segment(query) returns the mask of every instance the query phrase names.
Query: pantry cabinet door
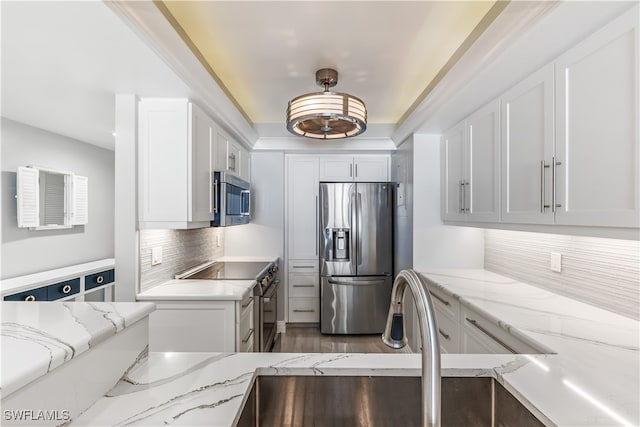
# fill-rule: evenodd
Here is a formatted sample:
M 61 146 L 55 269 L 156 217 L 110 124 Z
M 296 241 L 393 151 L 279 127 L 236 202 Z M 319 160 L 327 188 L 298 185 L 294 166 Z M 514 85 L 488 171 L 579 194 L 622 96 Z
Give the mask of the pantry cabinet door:
M 636 6 L 564 54 L 556 63 L 556 114 L 557 172 L 556 223 L 570 225 L 638 227 L 640 219 L 640 188 L 639 169 L 640 147 L 638 141 L 639 92 L 638 53 L 639 37 L 638 10 Z
M 465 153 L 465 165 L 466 187 L 464 193 L 466 199 L 464 203 L 467 214 L 467 221 L 498 222 L 500 218 L 500 135 L 499 121 L 500 101 L 496 99 L 471 115 L 465 122 L 467 137 Z
M 464 177 L 463 170 L 464 158 L 465 128 L 464 123 L 460 123 L 445 133 L 442 138 L 441 179 L 441 215 L 443 220 L 459 221 L 464 220 Z
M 554 222 L 551 206 L 551 163 L 554 151 L 553 138 L 553 110 L 554 106 L 553 73 L 553 65 L 551 64 L 531 75 L 501 96 L 502 172 L 501 184 L 502 200 L 502 223 L 550 224 Z
M 288 259 L 318 259 L 318 230 L 319 162 L 317 156 L 292 156 L 287 158 L 287 243 Z

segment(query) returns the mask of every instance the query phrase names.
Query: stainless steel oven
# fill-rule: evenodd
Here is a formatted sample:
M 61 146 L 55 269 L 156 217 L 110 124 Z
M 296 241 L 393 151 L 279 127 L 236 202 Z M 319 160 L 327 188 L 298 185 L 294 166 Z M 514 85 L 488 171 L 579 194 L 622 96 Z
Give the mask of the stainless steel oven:
M 229 226 L 249 223 L 251 215 L 251 196 L 249 183 L 233 175 L 223 172 L 213 172 L 212 181 L 213 219 L 210 224 L 213 226 Z
M 260 351 L 265 352 L 271 351 L 275 342 L 277 327 L 277 292 L 280 282 L 278 279 L 274 279 L 263 295 L 258 297 L 260 301 L 253 301 L 259 303 L 260 321 L 259 319 L 260 342 Z

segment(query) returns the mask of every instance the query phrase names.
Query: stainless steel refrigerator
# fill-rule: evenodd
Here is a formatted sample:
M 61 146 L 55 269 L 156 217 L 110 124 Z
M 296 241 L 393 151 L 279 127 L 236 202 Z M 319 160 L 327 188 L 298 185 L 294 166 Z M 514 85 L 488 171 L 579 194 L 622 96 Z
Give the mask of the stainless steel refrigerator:
M 390 183 L 320 183 L 320 210 L 319 214 L 320 250 L 320 270 L 321 332 L 325 334 L 358 334 L 381 333 L 384 329 L 389 304 L 393 278 L 393 241 L 392 237 L 393 205 L 392 187 Z

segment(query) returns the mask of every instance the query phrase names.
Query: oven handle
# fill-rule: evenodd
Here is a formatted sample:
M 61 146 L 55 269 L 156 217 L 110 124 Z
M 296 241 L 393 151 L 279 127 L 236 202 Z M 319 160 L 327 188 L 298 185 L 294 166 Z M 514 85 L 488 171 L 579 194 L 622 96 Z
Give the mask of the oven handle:
M 276 292 L 279 285 L 280 281 L 276 279 L 268 289 L 268 294 L 265 294 L 263 298 L 264 303 L 269 303 L 271 299 L 274 295 Z

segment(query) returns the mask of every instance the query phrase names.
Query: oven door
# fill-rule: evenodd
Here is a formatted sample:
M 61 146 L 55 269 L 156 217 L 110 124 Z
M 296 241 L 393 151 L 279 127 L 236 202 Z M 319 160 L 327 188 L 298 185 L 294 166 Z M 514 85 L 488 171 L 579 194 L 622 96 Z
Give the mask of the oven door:
M 260 351 L 267 352 L 271 351 L 275 340 L 277 319 L 277 290 L 279 286 L 279 280 L 274 280 L 272 284 L 267 289 L 262 299 L 262 303 L 260 343 Z

